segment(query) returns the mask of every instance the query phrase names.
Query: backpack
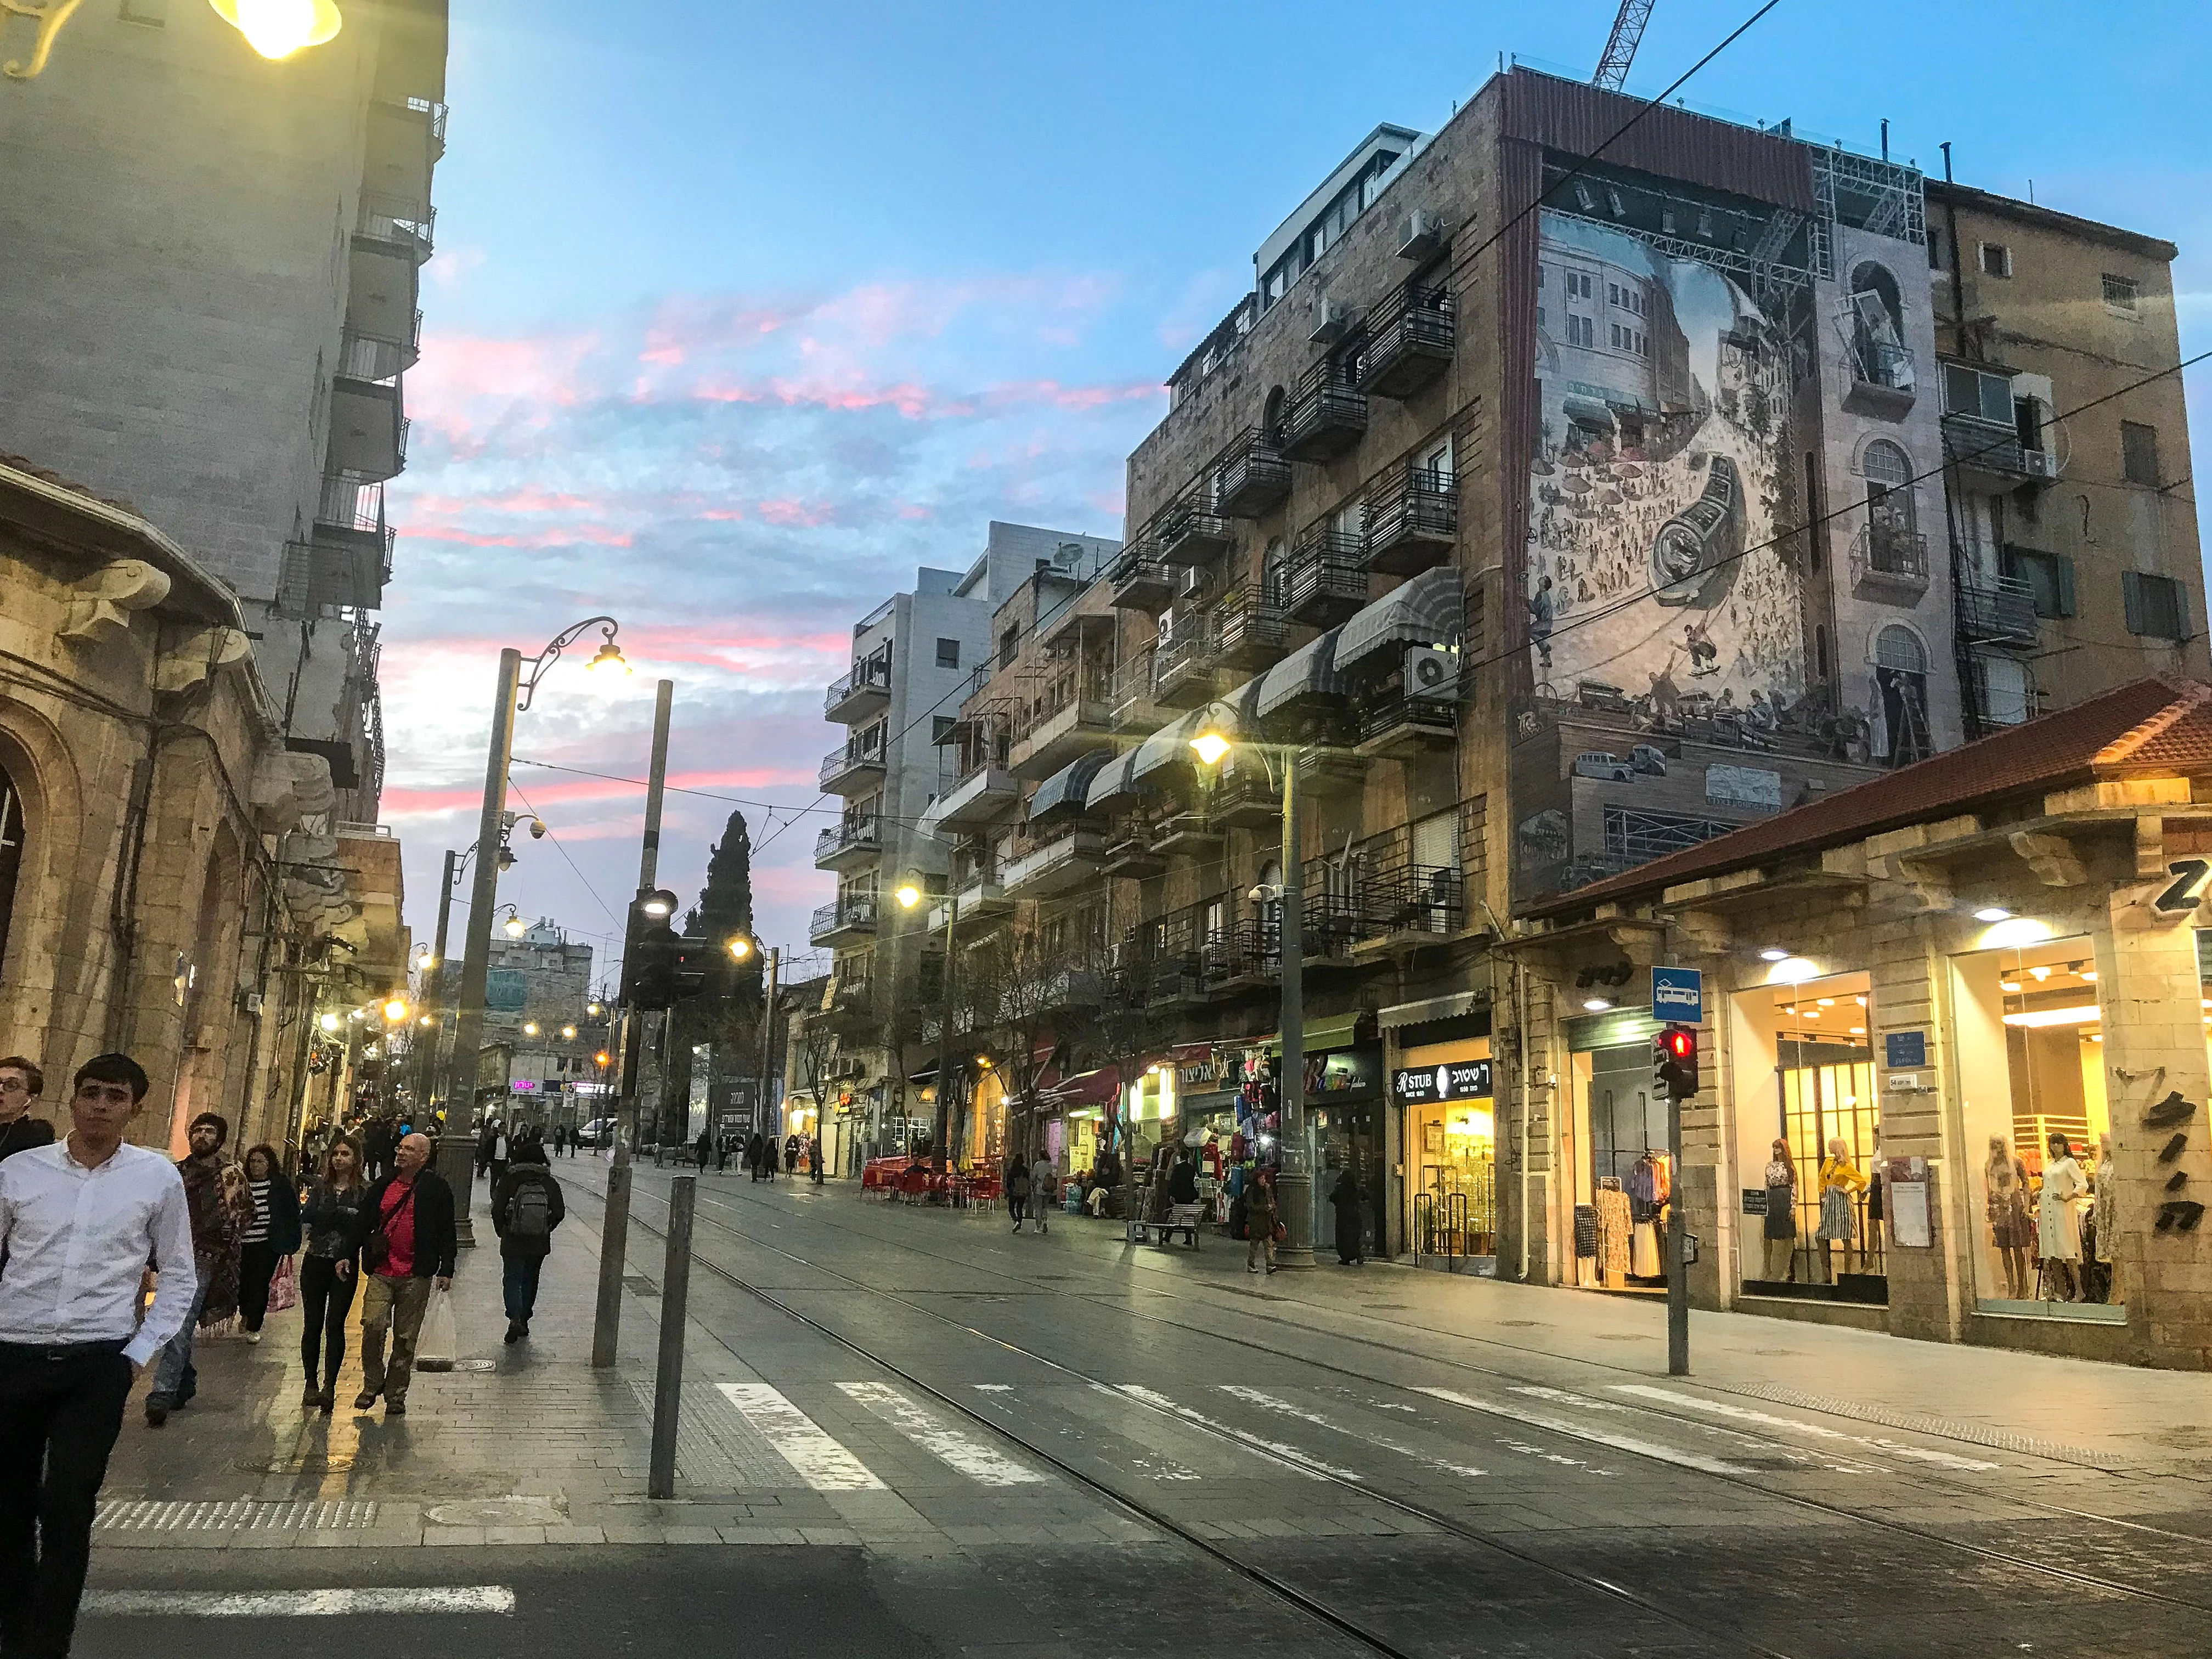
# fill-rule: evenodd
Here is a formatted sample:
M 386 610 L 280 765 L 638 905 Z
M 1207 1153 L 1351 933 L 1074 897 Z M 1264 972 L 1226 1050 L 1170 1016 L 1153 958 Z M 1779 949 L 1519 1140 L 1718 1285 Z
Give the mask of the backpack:
M 1012 1197 L 1024 1198 L 1030 1195 L 1031 1186 L 1029 1171 L 1025 1166 L 1017 1165 L 1009 1175 L 1006 1184 L 1007 1194 Z
M 542 1181 L 533 1178 L 520 1182 L 510 1204 L 507 1232 L 512 1236 L 526 1238 L 544 1238 L 550 1235 L 550 1199 Z

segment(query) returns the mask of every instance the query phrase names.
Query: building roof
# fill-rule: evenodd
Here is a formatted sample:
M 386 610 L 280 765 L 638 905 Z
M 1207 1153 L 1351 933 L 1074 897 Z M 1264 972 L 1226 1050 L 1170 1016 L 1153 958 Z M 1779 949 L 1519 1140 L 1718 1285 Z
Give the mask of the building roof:
M 0 521 L 56 544 L 112 558 L 140 558 L 162 571 L 173 583 L 167 603 L 173 611 L 242 629 L 244 624 L 235 594 L 167 535 L 127 504 L 102 498 L 87 488 L 16 455 L 0 453 Z
M 1978 803 L 2031 793 L 2042 793 L 2101 780 L 2212 773 L 2212 684 L 2159 676 L 2135 682 L 2065 710 L 2054 713 L 1537 904 L 1535 915 L 1554 915 L 1759 865 L 1780 856 L 1810 852 L 1910 824 L 1955 816 Z
M 1970 210 L 1983 211 L 2032 224 L 2060 234 L 2106 243 L 2168 264 L 2178 258 L 2178 246 L 2165 239 L 2069 214 L 2037 204 L 1948 181 L 1929 179 L 1925 188 L 1929 199 Z

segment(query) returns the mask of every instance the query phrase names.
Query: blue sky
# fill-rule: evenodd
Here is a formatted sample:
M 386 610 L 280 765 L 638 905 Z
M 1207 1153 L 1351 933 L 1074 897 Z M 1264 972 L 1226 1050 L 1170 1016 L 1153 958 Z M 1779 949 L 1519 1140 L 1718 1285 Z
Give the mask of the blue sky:
M 516 753 L 592 771 L 642 775 L 653 674 L 678 683 L 672 772 L 702 792 L 803 809 L 833 732 L 817 712 L 851 623 L 925 564 L 964 566 L 992 517 L 1118 534 L 1123 457 L 1165 408 L 1158 382 L 1249 284 L 1257 243 L 1380 120 L 1434 131 L 1508 54 L 1585 74 L 1610 27 L 1613 0 L 1553 6 L 1164 3 L 767 6 L 672 0 L 619 9 L 569 0 L 466 0 L 454 7 L 449 151 L 438 173 L 438 255 L 426 271 L 424 359 L 409 379 L 413 464 L 392 491 L 402 535 L 385 619 L 390 817 L 407 840 L 412 925 L 430 931 L 441 850 L 471 839 L 495 656 L 601 610 L 617 615 L 641 671 L 638 696 L 607 703 L 557 670 L 522 723 Z M 2200 114 L 2212 101 L 2203 4 L 2135 3 L 2095 27 L 2078 4 L 1824 5 L 1787 0 L 1684 89 L 1694 104 L 1871 145 L 1887 115 L 1893 153 L 1936 172 L 1948 137 L 1960 179 L 2179 242 L 2184 354 L 2212 345 L 2212 174 Z M 639 791 L 522 765 L 514 778 L 559 842 L 529 845 L 501 896 L 584 934 L 611 932 L 635 879 Z M 1744 20 L 1757 1 L 1659 0 L 1630 88 L 1655 92 Z M 816 816 L 767 845 L 758 875 L 763 938 L 803 949 L 806 912 L 834 888 L 810 863 Z M 662 879 L 689 898 L 729 803 L 672 796 Z

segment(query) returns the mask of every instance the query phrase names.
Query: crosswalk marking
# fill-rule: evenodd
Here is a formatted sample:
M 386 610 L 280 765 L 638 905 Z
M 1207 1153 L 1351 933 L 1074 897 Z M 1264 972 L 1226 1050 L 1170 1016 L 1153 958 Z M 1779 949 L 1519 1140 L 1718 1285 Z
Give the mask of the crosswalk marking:
M 1738 1455 L 1769 1460 L 1784 1465 L 1823 1468 L 1832 1472 L 1856 1474 L 1889 1474 L 1886 1466 L 1843 1459 L 1840 1454 L 1811 1450 L 1757 1436 L 1729 1424 L 1674 1419 L 1672 1427 L 1723 1442 L 1725 1447 Z M 1579 1412 L 1606 1413 L 1636 1413 L 1647 1418 L 1662 1416 L 1650 1407 L 1630 1406 L 1561 1389 L 1533 1386 L 1515 1386 L 1509 1392 L 1557 1402 Z
M 1838 1441 L 1873 1448 L 1891 1455 L 1960 1471 L 1991 1471 L 2003 1467 L 1998 1463 L 1905 1444 L 1885 1437 L 1856 1435 L 1831 1427 L 1719 1401 L 1710 1401 L 1682 1392 L 1642 1384 L 1608 1384 L 1610 1391 L 1657 1401 L 1680 1408 L 1822 1439 Z
M 1481 1477 L 1486 1471 L 1430 1454 L 1386 1436 L 1346 1426 L 1316 1412 L 1299 1407 L 1291 1402 L 1261 1390 L 1239 1384 L 1217 1385 L 1222 1392 L 1264 1409 L 1381 1448 L 1443 1473 L 1464 1478 Z
M 1711 1474 L 1741 1477 L 1754 1475 L 1756 1471 L 1713 1457 L 1671 1447 L 1632 1435 L 1575 1422 L 1553 1414 L 1484 1400 L 1449 1389 L 1420 1386 L 1414 1391 L 1462 1407 L 1657 1461 Z
M 447 1587 L 330 1588 L 298 1590 L 237 1592 L 196 1592 L 171 1590 L 93 1590 L 84 1597 L 82 1612 L 93 1616 L 227 1617 L 256 1618 L 443 1613 L 513 1614 L 516 1607 L 514 1590 L 500 1584 Z
M 718 1389 L 769 1442 L 809 1486 L 820 1492 L 884 1490 L 885 1484 L 776 1389 L 765 1383 L 718 1383 Z
M 899 1391 L 880 1382 L 838 1383 L 842 1391 L 889 1423 L 916 1444 L 957 1471 L 986 1486 L 1004 1486 L 1043 1483 L 1044 1475 L 1006 1456 L 987 1443 L 948 1425 L 927 1412 Z
M 1236 1441 L 1284 1463 L 1305 1477 L 1316 1480 L 1339 1479 L 1356 1480 L 1361 1478 L 1356 1471 L 1336 1467 L 1293 1445 L 1266 1439 L 1249 1431 L 1208 1417 L 1146 1387 L 1130 1383 L 1120 1384 L 1120 1392 L 1132 1399 Z

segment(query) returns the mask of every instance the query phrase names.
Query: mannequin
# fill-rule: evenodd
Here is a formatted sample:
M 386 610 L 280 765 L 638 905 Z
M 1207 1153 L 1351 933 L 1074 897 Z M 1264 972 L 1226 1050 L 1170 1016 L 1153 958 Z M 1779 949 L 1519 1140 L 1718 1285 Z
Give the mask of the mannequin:
M 1765 1243 L 1764 1278 L 1770 1282 L 1788 1282 L 1794 1279 L 1796 1223 L 1797 1176 L 1786 1139 L 1778 1138 L 1771 1143 L 1770 1160 L 1763 1173 L 1766 1196 L 1763 1231 Z
M 2024 1162 L 2011 1153 L 2004 1136 L 1990 1136 L 1985 1171 L 1986 1211 L 1992 1238 L 2002 1262 L 2008 1298 L 2025 1301 L 2031 1294 L 2030 1251 L 2035 1231 L 2027 1208 L 2027 1176 Z
M 1815 1236 L 1821 1247 L 1824 1281 L 1836 1282 L 1831 1248 L 1837 1243 L 1844 1244 L 1844 1272 L 1852 1272 L 1853 1246 L 1857 1236 L 1854 1197 L 1867 1188 L 1867 1179 L 1852 1161 L 1848 1144 L 1839 1136 L 1828 1141 L 1827 1156 L 1820 1167 L 1820 1219 Z
M 2049 1136 L 2038 1219 L 2038 1248 L 2056 1298 L 2071 1302 L 2081 1300 L 2077 1274 L 2081 1255 L 2080 1215 L 2074 1201 L 2089 1188 L 2065 1134 L 2055 1132 Z
M 2100 1158 L 2094 1174 L 2094 1212 L 2095 1222 L 2095 1257 L 2105 1271 L 2104 1301 L 2118 1305 L 2123 1300 L 2116 1253 L 2118 1180 L 2112 1135 L 2106 1133 L 2100 1136 Z

